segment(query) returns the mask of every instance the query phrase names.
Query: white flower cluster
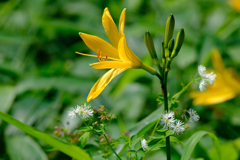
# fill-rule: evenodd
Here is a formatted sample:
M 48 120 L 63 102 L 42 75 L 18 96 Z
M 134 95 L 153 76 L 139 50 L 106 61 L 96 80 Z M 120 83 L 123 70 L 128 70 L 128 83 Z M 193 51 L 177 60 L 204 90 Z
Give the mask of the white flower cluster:
M 174 132 L 174 134 L 178 134 L 184 132 L 185 130 L 185 126 L 183 122 L 179 120 L 175 119 L 174 114 L 174 112 L 170 111 L 165 111 L 165 112 L 162 116 L 160 123 L 160 125 L 164 125 L 163 129 L 172 129 Z M 191 109 L 189 109 L 188 112 L 190 116 L 189 121 L 190 122 L 198 121 L 200 117 L 199 116 L 196 112 L 195 110 Z
M 204 65 L 199 65 L 198 67 L 198 71 L 199 75 L 203 78 L 202 79 L 199 86 L 200 91 L 205 91 L 208 85 L 208 84 L 213 85 L 216 77 L 216 74 L 213 74 L 213 72 L 209 73 L 206 72 L 206 67 L 202 66 Z
M 76 117 L 77 115 L 81 120 L 85 121 L 91 119 L 93 116 L 94 111 L 91 108 L 91 106 L 87 106 L 85 102 L 85 104 L 80 106 L 77 105 L 77 107 L 72 107 L 68 112 L 68 116 L 72 119 Z
M 188 112 L 190 116 L 190 117 L 189 121 L 192 122 L 198 121 L 200 118 L 198 114 L 197 114 L 195 110 L 191 109 L 189 109 Z
M 148 148 L 147 141 L 145 139 L 141 139 L 141 144 L 142 148 L 144 151 Z

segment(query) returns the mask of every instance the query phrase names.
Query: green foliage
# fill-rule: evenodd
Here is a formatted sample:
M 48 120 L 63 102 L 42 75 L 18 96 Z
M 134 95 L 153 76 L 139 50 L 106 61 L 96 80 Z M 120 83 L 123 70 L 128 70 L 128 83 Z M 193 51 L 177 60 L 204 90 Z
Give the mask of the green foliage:
M 34 128 L 22 123 L 19 121 L 8 115 L 4 113 L 0 112 L 0 117 L 5 121 L 15 126 L 24 131 L 30 135 L 35 137 L 54 147 L 59 150 L 68 155 L 72 157 L 80 160 L 82 158 L 87 160 L 91 158 L 89 156 L 86 152 L 74 145 L 64 143 L 48 135 L 39 131 Z
M 83 148 L 84 148 L 84 147 L 86 144 L 90 136 L 90 132 L 85 132 L 79 139 L 80 143 L 80 147 Z
M 72 131 L 79 125 L 78 131 L 90 132 L 90 129 L 82 127 L 82 123 L 68 118 L 67 111 L 74 106 L 84 104 L 91 88 L 97 80 L 105 71 L 92 69 L 88 64 L 99 61 L 91 57 L 86 57 L 75 54 L 75 51 L 89 54 L 93 54 L 79 37 L 78 32 L 82 32 L 98 36 L 108 41 L 102 26 L 101 18 L 104 7 L 108 6 L 114 20 L 118 23 L 119 15 L 123 8 L 127 8 L 125 32 L 128 45 L 133 51 L 144 63 L 151 65 L 152 61 L 142 38 L 146 30 L 150 31 L 159 58 L 167 17 L 171 13 L 175 16 L 176 24 L 172 37 L 176 37 L 180 27 L 184 27 L 185 39 L 180 52 L 172 64 L 168 80 L 168 92 L 172 95 L 182 90 L 181 83 L 188 84 L 191 80 L 191 75 L 195 74 L 199 63 L 212 68 L 211 57 L 211 50 L 216 47 L 220 52 L 227 67 L 234 68 L 239 78 L 240 64 L 239 48 L 240 44 L 240 22 L 239 13 L 230 6 L 228 2 L 223 0 L 207 2 L 203 1 L 181 0 L 162 1 L 154 0 L 150 1 L 132 0 L 113 1 L 93 0 L 70 0 L 52 1 L 40 0 L 8 1 L 0 1 L 0 111 L 7 113 L 22 122 L 50 135 L 53 131 L 54 126 L 59 125 Z M 139 70 L 127 70 L 115 78 L 97 99 L 90 102 L 91 106 L 105 105 L 110 112 L 116 114 L 119 118 L 111 122 L 107 130 L 115 141 L 120 136 L 118 144 L 123 144 L 122 148 L 116 148 L 123 157 L 129 145 L 129 136 L 123 135 L 125 131 L 129 131 L 130 137 L 134 135 L 142 136 L 151 134 L 151 130 L 163 112 L 163 107 L 155 102 L 156 96 L 161 90 L 159 81 L 143 71 Z M 239 96 L 230 101 L 209 106 L 193 106 L 188 93 L 198 90 L 197 84 L 193 84 L 177 99 L 168 99 L 172 109 L 177 106 L 183 109 L 195 108 L 200 116 L 200 121 L 195 124 L 189 124 L 191 128 L 182 134 L 176 136 L 177 140 L 170 136 L 170 141 L 177 145 L 172 146 L 172 160 L 178 160 L 183 148 L 178 140 L 185 142 L 190 137 L 199 129 L 214 132 L 221 141 L 220 147 L 222 160 L 228 158 L 234 160 L 239 158 L 239 131 L 240 121 L 239 116 L 240 112 L 239 108 L 240 100 Z M 58 159 L 64 154 L 55 152 L 55 148 L 46 149 L 46 144 L 33 139 L 11 125 L 7 124 L 0 119 L 0 141 L 2 146 L 0 152 L 0 159 L 16 159 L 21 156 L 27 160 L 30 155 L 34 159 Z M 206 157 L 210 159 L 215 159 L 216 152 L 212 145 L 199 141 L 200 147 L 196 147 L 197 157 L 191 156 L 191 158 Z M 93 155 L 92 159 L 102 159 L 103 152 L 98 154 L 92 150 L 99 150 L 98 146 L 91 145 L 99 139 L 91 136 L 84 148 Z M 146 159 L 165 159 L 165 150 L 161 149 L 157 152 L 148 152 Z M 159 136 L 166 132 L 159 129 L 154 136 Z M 24 145 L 14 146 L 14 140 Z M 32 152 L 22 152 L 24 148 Z M 139 158 L 142 150 L 139 150 L 137 154 Z M 60 141 L 67 142 L 62 136 Z
M 178 107 L 178 102 L 180 101 L 176 98 L 174 97 L 170 97 L 168 94 L 169 99 L 168 100 L 169 109 L 173 109 Z M 164 95 L 161 93 L 159 93 L 157 99 L 155 100 L 157 100 L 159 104 L 164 104 Z
M 218 139 L 215 135 L 209 132 L 203 131 L 199 131 L 195 133 L 188 139 L 188 140 L 186 145 L 183 151 L 183 153 L 181 159 L 182 160 L 188 160 L 190 157 L 196 145 L 203 136 L 208 134 L 212 139 L 213 141 L 214 147 L 215 145 L 216 153 L 217 153 L 214 159 L 220 160 L 221 159 L 221 155 L 220 146 Z

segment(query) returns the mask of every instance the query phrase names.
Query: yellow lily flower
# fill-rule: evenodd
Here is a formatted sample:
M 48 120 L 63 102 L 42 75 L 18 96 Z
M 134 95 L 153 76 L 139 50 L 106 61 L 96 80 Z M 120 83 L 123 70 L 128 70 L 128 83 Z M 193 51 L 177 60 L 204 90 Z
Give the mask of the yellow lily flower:
M 213 86 L 209 86 L 206 91 L 202 92 L 192 92 L 190 93 L 190 97 L 194 99 L 193 102 L 194 105 L 210 105 L 219 103 L 224 102 L 233 98 L 237 96 L 240 92 L 240 80 L 236 75 L 236 74 L 232 68 L 225 68 L 221 56 L 217 50 L 213 50 L 212 57 L 212 61 L 214 69 L 214 73 L 216 73 L 217 77 L 216 76 L 215 82 Z
M 236 11 L 240 12 L 240 0 L 229 0 L 229 2 L 230 6 L 236 10 Z
M 102 39 L 98 37 L 83 33 L 78 33 L 86 45 L 93 51 L 98 55 L 92 55 L 76 52 L 79 54 L 87 56 L 96 57 L 98 58 L 99 62 L 94 63 L 89 65 L 96 69 L 111 69 L 100 78 L 95 84 L 92 88 L 87 98 L 87 102 L 97 97 L 110 82 L 112 79 L 125 70 L 131 68 L 142 68 L 146 70 L 152 74 L 157 74 L 157 72 L 154 68 L 144 65 L 141 61 L 131 50 L 127 45 L 124 33 L 125 13 L 126 9 L 123 10 L 120 17 L 119 28 L 119 32 L 116 26 L 108 9 L 109 8 L 105 8 L 102 18 L 102 23 L 105 31 L 108 37 L 112 44 L 109 43 Z

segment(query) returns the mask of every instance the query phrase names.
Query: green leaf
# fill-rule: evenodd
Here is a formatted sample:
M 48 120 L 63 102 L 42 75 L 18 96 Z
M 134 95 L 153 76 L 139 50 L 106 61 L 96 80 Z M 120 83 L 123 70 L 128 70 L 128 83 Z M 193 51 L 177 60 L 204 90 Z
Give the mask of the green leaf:
M 126 153 L 124 152 L 128 149 L 129 145 L 128 143 L 125 145 L 124 146 L 121 150 L 118 155 L 120 156 L 124 153 Z
M 170 142 L 178 143 L 182 145 L 184 148 L 184 143 L 177 138 L 178 137 L 170 136 Z
M 159 103 L 157 104 L 164 104 L 164 95 L 161 93 L 159 93 L 157 99 L 155 100 Z
M 86 144 L 90 136 L 90 132 L 85 132 L 79 139 L 81 148 L 85 148 L 84 147 Z
M 131 138 L 131 142 L 137 141 L 138 137 L 137 135 L 133 135 Z
M 175 97 L 171 97 L 171 99 L 169 96 L 169 108 L 173 109 L 171 108 L 177 108 L 178 106 L 178 102 L 179 102 Z
M 88 154 L 83 150 L 76 146 L 62 142 L 50 136 L 49 135 L 39 131 L 32 127 L 25 124 L 21 122 L 9 115 L 2 112 L 0 112 L 0 117 L 5 121 L 15 126 L 24 131 L 30 135 L 37 138 L 54 147 L 64 153 L 76 159 L 82 160 L 80 159 L 90 160 L 90 158 Z
M 140 147 L 141 145 L 139 140 L 134 146 L 134 149 L 137 151 Z
M 30 136 L 26 135 L 17 135 L 15 136 L 7 136 L 5 140 L 6 142 L 7 149 L 11 160 L 20 160 L 27 159 L 42 160 L 46 160 L 48 159 L 46 154 L 42 149 Z
M 120 136 L 118 140 L 119 140 L 120 143 L 125 143 L 129 142 L 129 138 L 131 138 L 125 135 L 121 135 L 123 136 Z
M 169 129 L 158 129 L 160 130 L 156 130 L 156 132 L 161 132 L 159 133 L 164 132 L 165 132 Z
M 145 157 L 145 155 L 144 151 L 140 150 L 139 150 L 137 154 L 138 159 L 142 159 L 140 158 Z
M 134 127 L 129 130 L 131 136 L 134 135 L 138 134 L 138 136 L 140 136 L 147 132 L 147 131 L 155 125 L 157 121 L 160 117 L 160 116 L 164 109 L 163 105 L 161 105 L 158 109 L 153 112 L 148 116 L 141 121 L 137 123 Z
M 153 146 L 149 146 L 149 150 L 147 151 L 153 151 L 158 150 L 164 147 L 166 147 L 166 145 L 164 142 L 163 144 L 161 140 L 161 143 L 159 140 L 159 143 Z
M 226 160 L 235 160 L 239 159 L 239 152 L 236 148 L 236 145 L 231 141 L 226 141 L 228 142 L 221 143 L 220 147 L 221 149 L 221 159 Z M 216 155 L 215 157 L 216 153 L 215 150 L 211 150 L 210 155 L 209 154 L 210 159 L 215 159 Z
M 0 111 L 4 112 L 8 112 L 8 111 L 10 108 L 11 107 L 16 95 L 15 88 L 11 86 L 0 86 L 0 105 L 1 103 Z
M 88 127 L 82 127 L 76 131 L 82 132 L 80 131 L 88 131 L 94 128 L 91 126 Z
M 132 150 L 128 151 L 128 154 L 132 154 L 131 153 L 135 154 L 137 152 L 135 150 Z
M 170 97 L 168 93 L 168 99 L 169 109 L 174 108 L 172 107 L 177 108 L 178 107 L 178 103 L 179 101 L 174 97 Z M 164 95 L 161 93 L 160 94 L 159 92 L 158 97 L 156 100 L 158 101 L 158 104 L 164 104 Z
M 155 150 L 159 150 L 161 148 L 166 146 L 165 142 L 162 142 L 165 140 L 165 136 L 159 136 L 161 137 L 151 140 L 148 144 L 149 148 L 148 149 L 146 152 L 147 153 L 150 151 Z
M 172 130 L 168 130 L 166 133 L 166 137 L 170 136 L 174 134 L 174 131 Z
M 213 134 L 209 132 L 203 131 L 199 131 L 195 133 L 194 133 L 189 139 L 187 142 L 186 146 L 183 151 L 182 155 L 181 160 L 189 160 L 194 148 L 195 148 L 196 145 L 200 140 L 203 136 L 208 134 L 212 139 L 217 153 L 216 159 L 219 160 L 220 160 L 220 145 L 218 140 L 216 136 Z

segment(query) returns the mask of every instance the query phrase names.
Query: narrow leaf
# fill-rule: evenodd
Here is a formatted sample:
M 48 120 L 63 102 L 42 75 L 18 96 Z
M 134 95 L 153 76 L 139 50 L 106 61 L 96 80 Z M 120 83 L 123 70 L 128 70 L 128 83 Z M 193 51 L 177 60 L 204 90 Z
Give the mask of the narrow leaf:
M 187 142 L 186 146 L 183 151 L 183 153 L 181 159 L 182 160 L 189 160 L 192 153 L 196 145 L 204 135 L 208 134 L 213 140 L 213 143 L 216 149 L 217 153 L 217 160 L 218 160 L 222 159 L 220 157 L 220 145 L 218 140 L 216 136 L 213 134 L 209 132 L 203 131 L 199 131 L 195 133 L 194 133 L 189 139 Z
M 76 146 L 62 142 L 50 136 L 49 135 L 39 131 L 34 128 L 23 123 L 14 118 L 6 113 L 0 112 L 0 118 L 1 118 L 5 121 L 15 126 L 24 131 L 30 135 L 37 138 L 54 147 L 64 153 L 76 159 L 82 160 L 80 159 L 89 160 L 90 160 L 90 158 L 88 154 L 83 150 Z

